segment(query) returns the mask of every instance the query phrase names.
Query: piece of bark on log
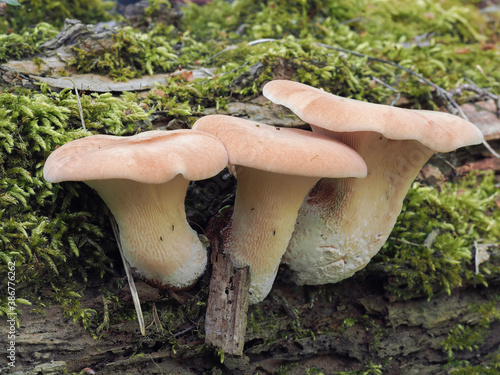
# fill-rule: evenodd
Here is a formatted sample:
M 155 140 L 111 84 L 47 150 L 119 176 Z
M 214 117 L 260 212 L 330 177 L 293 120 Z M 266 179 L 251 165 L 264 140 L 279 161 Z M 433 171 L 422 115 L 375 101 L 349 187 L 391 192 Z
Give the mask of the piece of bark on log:
M 223 253 L 219 232 L 213 229 L 218 226 L 213 223 L 210 237 L 212 251 L 211 258 L 212 268 L 205 324 L 206 343 L 210 344 L 220 349 L 226 354 L 239 356 L 243 354 L 244 341 L 247 323 L 249 277 L 247 268 L 235 269 L 229 256 Z

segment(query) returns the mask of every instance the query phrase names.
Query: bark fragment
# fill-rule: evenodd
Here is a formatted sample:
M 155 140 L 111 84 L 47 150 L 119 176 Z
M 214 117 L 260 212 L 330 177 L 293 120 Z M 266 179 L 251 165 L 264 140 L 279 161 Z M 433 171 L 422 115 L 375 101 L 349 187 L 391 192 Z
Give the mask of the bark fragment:
M 222 244 L 219 238 L 220 233 L 214 230 L 211 234 L 211 243 L 212 253 L 211 257 L 212 267 L 212 273 L 210 282 L 209 293 L 205 324 L 206 342 L 207 343 L 217 347 L 225 353 L 231 355 L 241 356 L 243 352 L 244 341 L 247 323 L 247 316 L 249 296 L 248 291 L 249 285 L 248 268 L 235 269 L 229 257 L 223 253 Z

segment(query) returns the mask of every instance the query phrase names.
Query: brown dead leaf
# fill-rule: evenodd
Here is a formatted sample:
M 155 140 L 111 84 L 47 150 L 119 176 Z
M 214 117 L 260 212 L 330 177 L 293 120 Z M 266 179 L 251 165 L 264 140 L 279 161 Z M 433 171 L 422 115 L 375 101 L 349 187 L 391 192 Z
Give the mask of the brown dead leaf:
M 182 70 L 179 76 L 187 82 L 189 82 L 193 81 L 194 77 L 193 73 L 192 71 Z
M 437 167 L 429 164 L 424 167 L 423 167 L 419 173 L 418 177 L 425 182 L 430 185 L 436 186 L 440 184 L 446 180 L 445 176 L 442 173 Z
M 481 50 L 483 50 L 483 51 L 496 49 L 496 45 L 493 43 L 483 43 L 481 46 Z
M 159 89 L 156 89 L 152 90 L 155 95 L 161 98 L 165 97 L 167 95 L 165 91 Z
M 458 48 L 454 50 L 454 53 L 457 54 L 468 54 L 471 50 L 472 49 L 466 47 L 464 48 Z
M 491 140 L 500 139 L 500 119 L 496 116 L 497 106 L 495 100 L 489 99 L 491 100 L 482 101 L 471 104 L 472 103 L 467 103 L 461 106 L 461 108 L 467 116 L 471 122 L 475 124 L 480 129 L 484 136 L 485 140 Z

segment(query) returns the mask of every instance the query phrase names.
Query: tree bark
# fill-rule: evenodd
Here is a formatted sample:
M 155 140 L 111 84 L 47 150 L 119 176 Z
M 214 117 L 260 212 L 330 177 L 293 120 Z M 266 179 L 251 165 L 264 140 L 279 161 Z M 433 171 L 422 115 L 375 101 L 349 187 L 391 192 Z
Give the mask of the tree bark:
M 429 301 L 424 297 L 405 301 L 395 299 L 384 291 L 385 277 L 366 270 L 341 283 L 316 287 L 299 287 L 288 283 L 285 270 L 281 269 L 272 292 L 263 302 L 250 306 L 243 353 L 248 362 L 240 361 L 238 369 L 227 369 L 234 364 L 227 355 L 222 364 L 223 358 L 214 353 L 212 346 L 203 343 L 203 328 L 201 324 L 196 335 L 196 321 L 190 321 L 176 332 L 158 333 L 154 327 L 148 327 L 145 339 L 140 334 L 137 321 L 113 321 L 99 339 L 94 339 L 81 325 L 64 316 L 59 305 L 46 305 L 43 315 L 32 311 L 33 307 L 24 306 L 20 318 L 21 326 L 16 332 L 16 370 L 21 374 L 61 374 L 80 371 L 88 367 L 100 375 L 169 373 L 202 374 L 217 368 L 223 373 L 240 374 L 271 374 L 290 367 L 290 374 L 303 374 L 307 369 L 315 368 L 325 372 L 363 370 L 372 365 L 383 366 L 383 374 L 418 375 L 445 375 L 449 357 L 442 343 L 448 338 L 452 329 L 458 325 L 475 329 L 485 315 L 474 306 L 489 304 L 500 312 L 498 293 L 500 282 L 498 275 L 492 275 L 487 280 L 489 286 L 469 285 L 454 289 L 451 295 L 442 294 Z M 496 352 L 500 344 L 500 322 L 494 319 L 478 346 L 470 349 L 455 347 L 453 351 L 454 361 L 467 360 L 473 365 L 488 364 L 488 354 Z M 103 305 L 98 282 L 90 282 L 81 301 L 84 306 L 103 314 Z M 223 349 L 234 347 L 241 350 L 243 341 L 222 335 L 215 335 L 214 343 Z M 152 295 L 160 316 L 171 307 L 184 308 L 175 301 Z M 230 331 L 229 323 L 241 330 L 243 315 L 238 318 L 227 316 L 223 330 Z M 0 319 L 0 346 L 7 349 L 6 318 Z M 152 321 L 151 308 L 141 287 L 146 326 Z M 497 248 L 488 262 L 500 263 L 500 257 Z M 223 269 L 232 269 L 220 253 L 216 253 L 224 265 Z M 6 355 L 0 356 L 0 369 L 5 368 Z M 47 302 L 47 291 L 40 291 Z M 133 312 L 133 305 L 129 301 L 128 309 Z M 200 311 L 201 320 L 205 311 Z
M 247 268 L 235 269 L 229 257 L 223 253 L 219 232 L 213 229 L 211 233 L 211 243 L 212 253 L 211 257 L 212 267 L 205 324 L 206 343 L 213 345 L 228 355 L 242 356 L 243 352 L 245 334 L 247 323 L 249 277 Z M 213 224 L 214 229 L 218 225 Z

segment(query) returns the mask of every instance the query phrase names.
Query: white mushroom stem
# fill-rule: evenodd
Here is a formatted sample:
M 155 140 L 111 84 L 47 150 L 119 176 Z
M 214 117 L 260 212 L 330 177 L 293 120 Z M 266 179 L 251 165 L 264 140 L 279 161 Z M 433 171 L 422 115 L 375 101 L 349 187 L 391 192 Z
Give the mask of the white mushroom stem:
M 402 207 L 402 203 L 413 180 L 434 151 L 414 140 L 390 140 L 375 132 L 335 133 L 314 127 L 314 131 L 329 135 L 349 145 L 362 156 L 368 166 L 368 176 L 363 179 L 322 179 L 310 192 L 304 201 L 299 213 L 295 229 L 283 260 L 295 273 L 295 282 L 300 285 L 305 284 L 313 285 L 338 282 L 353 275 L 357 271 L 365 267 L 373 256 L 380 250 L 390 234 Z
M 320 178 L 314 177 L 304 177 L 279 174 L 268 172 L 246 167 L 238 167 L 237 176 L 238 182 L 234 210 L 231 222 L 224 232 L 224 249 L 230 255 L 234 265 L 239 268 L 249 266 L 250 276 L 249 300 L 251 304 L 262 301 L 270 291 L 282 256 L 290 239 L 300 205 L 307 193 Z
M 97 191 L 112 213 L 118 225 L 120 233 L 120 240 L 124 255 L 132 268 L 144 279 L 158 287 L 186 288 L 194 284 L 205 270 L 207 260 L 206 251 L 199 240 L 196 232 L 190 228 L 187 223 L 184 205 L 185 196 L 189 181 L 179 175 L 170 181 L 162 184 L 146 184 L 134 181 L 121 179 L 84 181 Z

